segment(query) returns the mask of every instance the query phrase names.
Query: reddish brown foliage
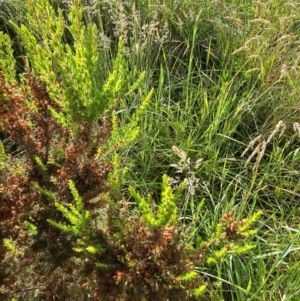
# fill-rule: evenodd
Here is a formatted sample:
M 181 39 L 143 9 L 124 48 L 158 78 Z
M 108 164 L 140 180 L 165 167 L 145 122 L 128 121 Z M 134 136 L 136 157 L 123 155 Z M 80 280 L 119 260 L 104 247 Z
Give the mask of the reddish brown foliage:
M 47 224 L 46 219 L 55 215 L 54 202 L 50 202 L 32 186 L 33 181 L 44 189 L 55 193 L 58 199 L 67 202 L 73 201 L 68 188 L 67 181 L 72 179 L 85 202 L 107 189 L 106 182 L 108 174 L 112 169 L 112 164 L 95 159 L 95 154 L 98 146 L 105 143 L 110 136 L 111 128 L 110 118 L 106 119 L 99 128 L 98 124 L 91 125 L 83 124 L 76 138 L 72 136 L 70 131 L 62 128 L 48 110 L 50 106 L 59 112 L 59 107 L 50 97 L 47 91 L 47 87 L 29 72 L 22 74 L 26 80 L 26 85 L 9 86 L 6 82 L 4 74 L 0 70 L 0 131 L 8 136 L 10 141 L 18 149 L 19 155 L 8 154 L 6 167 L 0 171 L 0 221 L 1 229 L 0 238 L 13 238 L 17 245 L 22 245 L 29 238 L 24 235 L 20 237 L 20 229 L 24 228 L 23 221 L 28 220 L 36 224 L 43 235 L 43 243 L 51 245 L 53 257 L 61 256 L 60 252 L 70 253 L 71 247 L 60 246 L 64 236 L 58 241 L 59 234 Z M 2 284 L 14 282 L 17 274 L 11 273 Z M 46 174 L 41 171 L 36 161 L 37 156 L 47 169 Z M 55 158 L 54 151 L 58 149 L 64 154 L 59 160 Z M 28 260 L 32 260 L 37 253 L 27 250 Z M 0 260 L 4 259 L 5 253 L 2 249 L 1 256 Z M 8 272 L 0 268 L 0 275 Z M 42 243 L 35 243 L 39 250 Z

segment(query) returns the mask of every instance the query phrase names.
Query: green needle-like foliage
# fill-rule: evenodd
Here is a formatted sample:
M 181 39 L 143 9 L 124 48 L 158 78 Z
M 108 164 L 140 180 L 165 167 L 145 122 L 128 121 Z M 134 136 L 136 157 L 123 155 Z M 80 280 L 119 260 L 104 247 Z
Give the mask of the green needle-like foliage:
M 6 75 L 6 80 L 11 84 L 15 83 L 16 81 L 16 68 L 15 59 L 13 53 L 12 44 L 11 40 L 9 36 L 0 31 L 0 70 L 4 71 Z
M 59 202 L 55 202 L 55 207 L 62 213 L 64 217 L 68 220 L 69 224 L 64 224 L 61 222 L 57 222 L 51 219 L 47 220 L 50 224 L 61 230 L 76 236 L 80 237 L 85 235 L 85 233 L 89 233 L 90 229 L 89 225 L 91 216 L 89 211 L 85 210 L 82 200 L 79 195 L 75 187 L 74 183 L 70 179 L 69 184 L 69 188 L 73 196 L 75 204 L 69 204 L 67 207 Z
M 23 24 L 19 27 L 13 23 L 14 27 L 24 42 L 24 47 L 34 75 L 38 76 L 46 85 L 50 95 L 61 108 L 60 112 L 50 106 L 52 114 L 61 125 L 66 128 L 72 128 L 76 135 L 78 126 L 82 122 L 92 123 L 115 107 L 120 97 L 133 91 L 139 86 L 144 77 L 144 73 L 131 85 L 126 61 L 124 55 L 123 38 L 119 39 L 117 56 L 112 64 L 112 69 L 108 74 L 102 67 L 101 60 L 103 59 L 98 49 L 98 31 L 95 24 L 84 25 L 83 17 L 83 8 L 80 0 L 73 0 L 68 15 L 68 25 L 65 25 L 65 21 L 61 10 L 56 14 L 53 8 L 47 0 L 26 0 L 25 5 L 27 15 L 28 25 Z M 66 28 L 69 32 L 72 43 L 62 43 Z
M 143 219 L 147 226 L 153 229 L 160 227 L 173 225 L 177 223 L 178 215 L 178 207 L 177 205 L 179 201 L 180 192 L 182 193 L 186 185 L 185 181 L 181 183 L 176 194 L 172 190 L 169 184 L 168 176 L 164 174 L 162 184 L 161 201 L 155 213 L 151 208 L 153 202 L 150 195 L 146 199 L 140 196 L 133 187 L 130 187 L 129 190 L 131 194 L 135 199 L 138 205 L 142 212 Z
M 7 156 L 5 151 L 4 146 L 1 140 L 0 142 L 0 170 L 4 168 Z

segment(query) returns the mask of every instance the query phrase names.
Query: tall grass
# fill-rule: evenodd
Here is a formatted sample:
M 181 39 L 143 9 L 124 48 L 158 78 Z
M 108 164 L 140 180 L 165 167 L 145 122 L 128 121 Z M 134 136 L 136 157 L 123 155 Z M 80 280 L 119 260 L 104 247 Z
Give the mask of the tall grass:
M 286 1 L 271 1 L 267 3 L 247 1 L 200 1 L 170 2 L 165 1 L 154 8 L 155 3 L 137 4 L 136 10 L 145 16 L 134 24 L 135 32 L 140 32 L 146 25 L 157 24 L 157 38 L 166 33 L 158 46 L 148 37 L 148 47 L 142 50 L 140 36 L 130 38 L 132 45 L 139 45 L 139 51 L 129 53 L 129 60 L 135 67 L 147 70 L 150 75 L 149 84 L 156 85 L 156 97 L 142 124 L 142 134 L 137 144 L 127 151 L 132 169 L 132 181 L 147 193 L 152 191 L 159 194 L 157 180 L 166 170 L 171 174 L 175 172 L 170 166 L 177 157 L 171 152 L 174 145 L 185 151 L 192 159 L 204 158 L 196 173 L 198 180 L 195 195 L 188 195 L 182 205 L 182 219 L 192 219 L 192 208 L 204 198 L 208 207 L 195 232 L 209 236 L 209 229 L 225 212 L 232 210 L 238 217 L 263 208 L 264 215 L 257 238 L 257 248 L 246 258 L 233 256 L 213 269 L 209 269 L 202 273 L 214 280 L 213 290 L 217 290 L 221 300 L 297 300 L 299 296 L 299 277 L 297 273 L 299 228 L 297 224 L 299 191 L 298 172 L 299 133 L 295 126 L 298 120 L 299 106 L 299 69 L 297 65 L 299 46 L 298 42 L 299 32 L 297 25 L 300 11 L 299 4 Z M 259 140 L 244 154 L 249 143 L 260 136 Z M 284 125 L 282 129 L 279 124 L 282 119 Z M 128 109 L 135 108 L 133 103 Z M 152 19 L 145 18 L 152 15 Z M 153 35 L 153 28 L 149 35 Z
M 121 152 L 122 162 L 129 170 L 124 188 L 125 194 L 130 184 L 144 194 L 150 193 L 159 201 L 161 176 L 166 173 L 176 181 L 188 178 L 192 190 L 188 190 L 180 205 L 181 219 L 184 223 L 189 224 L 199 203 L 205 200 L 198 223 L 191 223 L 194 235 L 188 239 L 195 240 L 198 236 L 204 239 L 210 237 L 211 231 L 225 213 L 231 210 L 238 219 L 262 209 L 263 213 L 255 240 L 257 247 L 244 256 L 233 255 L 212 266 L 208 265 L 200 271 L 209 284 L 210 297 L 213 301 L 222 300 L 247 301 L 258 300 L 300 300 L 299 253 L 299 199 L 300 195 L 299 172 L 300 149 L 299 104 L 300 83 L 299 64 L 300 3 L 283 0 L 271 0 L 267 2 L 230 0 L 222 1 L 189 0 L 183 1 L 150 1 L 93 0 L 85 2 L 85 22 L 95 22 L 99 30 L 99 47 L 106 49 L 112 54 L 116 52 L 116 40 L 123 35 L 128 64 L 136 74 L 147 71 L 143 89 L 155 88 L 155 94 L 140 125 L 140 134 L 136 142 Z M 118 113 L 122 124 L 126 125 L 140 103 L 138 91 L 132 98 L 121 103 Z M 186 153 L 191 162 L 183 172 L 174 166 L 179 160 L 173 146 Z M 5 20 L 18 18 L 13 11 L 1 12 Z M 202 159 L 201 164 L 196 164 L 197 159 Z

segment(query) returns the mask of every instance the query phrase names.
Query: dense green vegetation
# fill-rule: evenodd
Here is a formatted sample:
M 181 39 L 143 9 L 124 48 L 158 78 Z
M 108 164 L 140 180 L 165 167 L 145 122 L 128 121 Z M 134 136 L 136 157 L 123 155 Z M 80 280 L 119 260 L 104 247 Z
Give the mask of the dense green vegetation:
M 0 3 L 0 300 L 122 300 L 150 301 L 154 300 L 269 301 L 298 301 L 300 296 L 299 250 L 300 150 L 300 75 L 299 71 L 300 3 L 284 0 L 255 1 L 225 0 L 216 1 L 196 0 L 68 0 L 5 0 Z

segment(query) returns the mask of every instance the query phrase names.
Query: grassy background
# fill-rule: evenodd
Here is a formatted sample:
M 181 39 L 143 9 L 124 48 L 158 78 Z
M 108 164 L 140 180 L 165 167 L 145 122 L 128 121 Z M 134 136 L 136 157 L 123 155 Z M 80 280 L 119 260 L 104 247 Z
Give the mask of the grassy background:
M 85 22 L 95 22 L 99 30 L 99 46 L 108 58 L 115 55 L 117 38 L 123 35 L 126 48 L 126 57 L 132 70 L 139 72 L 146 71 L 146 79 L 141 89 L 147 91 L 154 86 L 155 95 L 140 125 L 141 133 L 136 142 L 122 152 L 123 164 L 129 168 L 125 188 L 131 184 L 143 194 L 152 193 L 159 200 L 161 177 L 165 172 L 176 180 L 188 178 L 190 187 L 180 205 L 181 219 L 187 223 L 194 217 L 196 205 L 204 199 L 206 204 L 200 221 L 193 226 L 195 234 L 199 233 L 204 237 L 209 237 L 212 228 L 226 212 L 232 211 L 236 217 L 248 216 L 258 210 L 264 211 L 256 238 L 257 247 L 244 257 L 233 255 L 217 265 L 200 271 L 205 278 L 210 279 L 210 288 L 215 300 L 232 300 L 236 301 L 253 300 L 299 300 L 300 293 L 299 254 L 299 198 L 300 194 L 299 169 L 299 123 L 300 93 L 299 65 L 300 3 L 283 0 L 271 0 L 267 2 L 234 0 L 220 1 L 188 0 L 184 1 L 116 0 L 85 1 Z M 11 18 L 17 22 L 28 22 L 22 15 L 22 1 L 11 1 L 0 1 L 0 30 L 8 32 L 13 39 L 16 58 L 22 53 L 22 45 L 7 22 Z M 118 113 L 122 123 L 126 124 L 131 115 L 140 104 L 138 95 L 123 103 Z M 180 160 L 172 150 L 173 145 L 184 151 L 190 159 L 190 165 L 180 174 L 173 165 Z M 66 8 L 65 1 L 53 1 L 54 5 Z M 19 60 L 18 72 L 22 70 L 22 61 Z M 197 167 L 196 159 L 204 159 Z

